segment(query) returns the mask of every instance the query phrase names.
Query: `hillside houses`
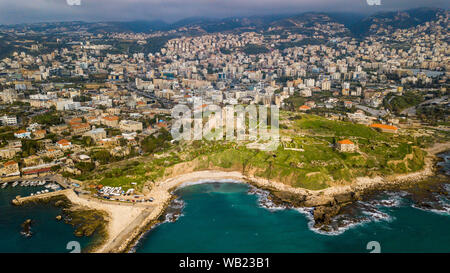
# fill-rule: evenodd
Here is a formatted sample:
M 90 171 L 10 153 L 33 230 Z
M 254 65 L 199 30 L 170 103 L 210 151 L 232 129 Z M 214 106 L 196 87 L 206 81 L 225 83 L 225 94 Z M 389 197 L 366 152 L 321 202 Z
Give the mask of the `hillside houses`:
M 356 144 L 348 139 L 344 139 L 337 142 L 336 147 L 338 151 L 343 152 L 354 152 L 358 149 L 357 148 Z

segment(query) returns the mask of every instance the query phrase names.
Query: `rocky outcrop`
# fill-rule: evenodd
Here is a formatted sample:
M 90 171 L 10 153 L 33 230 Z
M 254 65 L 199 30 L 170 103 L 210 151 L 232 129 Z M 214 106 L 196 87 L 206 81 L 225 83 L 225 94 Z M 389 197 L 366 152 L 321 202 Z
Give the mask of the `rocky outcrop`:
M 304 203 L 306 199 L 306 196 L 303 196 L 288 192 L 280 191 L 272 191 L 270 197 L 271 200 L 276 204 L 282 205 L 285 206 L 290 206 L 299 207 L 304 206 Z
M 313 215 L 315 222 L 314 227 L 322 227 L 330 224 L 333 217 L 339 214 L 341 210 L 344 206 L 360 199 L 360 194 L 352 191 L 351 192 L 347 192 L 336 194 L 333 196 L 327 196 L 327 197 L 312 199 L 317 202 L 314 202 L 309 203 L 316 206 L 315 207 Z
M 31 229 L 32 221 L 31 219 L 27 219 L 21 226 L 22 226 L 22 232 L 21 232 L 24 236 L 29 237 L 32 235 Z
M 330 206 L 334 204 L 335 202 L 334 198 L 332 196 L 326 195 L 311 195 L 307 197 L 304 203 L 304 206 L 309 207 L 326 206 Z
M 336 216 L 340 211 L 341 207 L 340 205 L 336 205 L 332 206 L 319 206 L 314 209 L 314 213 L 313 215 L 315 222 L 315 227 L 321 227 L 321 226 L 330 224 L 331 222 L 332 217 Z

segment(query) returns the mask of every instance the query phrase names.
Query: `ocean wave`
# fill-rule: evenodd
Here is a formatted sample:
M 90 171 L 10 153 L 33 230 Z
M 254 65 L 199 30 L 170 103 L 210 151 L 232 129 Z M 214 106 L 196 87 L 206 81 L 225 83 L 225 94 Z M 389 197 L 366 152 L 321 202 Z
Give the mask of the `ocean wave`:
M 315 233 L 328 236 L 336 236 L 340 235 L 344 233 L 348 230 L 356 227 L 361 226 L 367 223 L 372 222 L 368 217 L 359 219 L 348 217 L 347 219 L 345 215 L 339 215 L 334 217 L 331 224 L 320 228 L 314 227 L 315 222 L 311 220 L 308 224 L 309 229 Z
M 450 215 L 450 207 L 447 207 L 442 209 L 430 208 L 426 208 L 419 205 L 415 205 L 415 204 L 410 207 L 412 207 L 423 211 L 430 212 L 443 215 Z
M 163 223 L 174 222 L 176 221 L 181 217 L 185 215 L 182 212 L 185 207 L 186 204 L 185 203 L 182 199 L 178 198 L 176 198 L 170 203 L 166 210 L 165 215 L 165 221 L 164 219 Z
M 177 198 L 173 200 L 172 201 L 166 209 L 165 213 L 164 214 L 164 220 L 160 222 L 156 223 L 149 229 L 141 234 L 139 238 L 137 239 L 135 244 L 130 248 L 129 253 L 135 253 L 136 251 L 144 240 L 144 238 L 150 234 L 152 230 L 165 223 L 171 223 L 177 221 L 179 218 L 185 216 L 182 212 L 186 204 L 185 201 L 179 198 Z
M 377 206 L 370 205 L 369 203 L 365 203 L 363 208 L 361 211 L 361 213 L 376 221 L 381 221 L 383 220 L 388 221 L 392 219 L 391 216 L 386 213 L 383 212 L 378 209 Z
M 370 200 L 366 200 L 365 203 L 367 203 L 373 206 L 380 207 L 389 207 L 387 208 L 395 207 L 399 207 L 403 205 L 403 201 L 405 197 L 406 197 L 410 194 L 404 191 L 390 192 L 386 191 L 379 194 L 380 197 L 376 197 Z
M 253 195 L 257 195 L 258 199 L 258 205 L 263 208 L 273 211 L 292 209 L 305 216 L 308 221 L 308 228 L 312 231 L 319 234 L 333 236 L 339 235 L 350 229 L 370 222 L 387 221 L 391 221 L 393 217 L 379 210 L 378 207 L 391 207 L 400 206 L 402 197 L 406 196 L 407 192 L 386 192 L 385 194 L 388 198 L 380 199 L 375 199 L 365 202 L 359 201 L 354 204 L 355 211 L 356 211 L 355 215 L 347 213 L 345 214 L 339 214 L 332 219 L 330 224 L 319 228 L 315 227 L 314 212 L 314 207 L 294 207 L 287 205 L 279 205 L 274 203 L 270 198 L 270 192 L 251 186 L 247 194 Z
M 346 213 L 340 214 L 332 218 L 331 223 L 328 225 L 318 228 L 313 226 L 315 223 L 313 218 L 311 217 L 308 225 L 311 231 L 322 235 L 335 236 L 340 235 L 347 231 L 347 230 L 373 222 L 379 222 L 383 221 L 388 222 L 392 221 L 394 218 L 388 214 L 379 210 L 379 204 L 377 203 L 358 201 L 353 205 L 354 213 Z
M 442 215 L 450 215 L 450 200 L 444 197 L 440 198 L 439 197 L 437 201 L 433 201 L 423 202 L 420 204 L 414 204 L 410 206 L 412 207 L 423 211 L 430 212 Z
M 285 206 L 276 204 L 270 199 L 270 192 L 266 190 L 263 190 L 253 186 L 249 186 L 249 190 L 248 190 L 247 194 L 252 195 L 256 195 L 258 199 L 258 205 L 263 208 L 267 209 L 271 211 L 277 211 L 286 209 L 290 208 L 289 206 Z
M 180 217 L 184 216 L 184 214 L 180 213 L 168 213 L 165 215 L 165 219 L 163 223 L 169 223 L 177 221 Z
M 144 238 L 148 236 L 150 232 L 163 223 L 155 223 L 151 228 L 144 232 L 137 238 L 135 243 L 130 249 L 128 252 L 129 253 L 136 253 L 136 251 L 141 245 L 144 240 Z
M 443 186 L 445 190 L 449 193 L 450 193 L 450 184 L 444 184 Z M 449 172 L 450 174 L 450 171 Z

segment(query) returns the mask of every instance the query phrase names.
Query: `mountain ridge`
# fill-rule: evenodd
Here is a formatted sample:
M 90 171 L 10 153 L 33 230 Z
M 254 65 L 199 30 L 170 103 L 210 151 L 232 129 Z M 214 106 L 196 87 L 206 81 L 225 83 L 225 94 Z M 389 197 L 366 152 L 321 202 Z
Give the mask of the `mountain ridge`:
M 150 33 L 158 31 L 166 31 L 184 29 L 195 29 L 209 33 L 218 32 L 231 32 L 251 30 L 260 31 L 265 31 L 270 28 L 278 27 L 279 28 L 294 29 L 306 25 L 312 25 L 318 23 L 336 23 L 344 25 L 354 36 L 363 36 L 374 34 L 373 25 L 380 27 L 393 29 L 414 27 L 425 22 L 436 19 L 437 15 L 443 12 L 449 12 L 445 9 L 424 7 L 414 9 L 394 11 L 383 11 L 367 16 L 358 13 L 338 12 L 307 12 L 296 14 L 263 15 L 259 16 L 218 18 L 198 17 L 192 17 L 183 19 L 172 23 L 168 23 L 161 20 L 140 20 L 117 22 L 112 21 L 106 22 L 91 22 L 75 21 L 6 25 L 0 25 L 0 28 L 4 27 L 23 28 L 34 30 L 40 30 L 44 28 L 69 28 L 72 30 L 78 30 L 82 29 L 92 32 L 121 32 Z

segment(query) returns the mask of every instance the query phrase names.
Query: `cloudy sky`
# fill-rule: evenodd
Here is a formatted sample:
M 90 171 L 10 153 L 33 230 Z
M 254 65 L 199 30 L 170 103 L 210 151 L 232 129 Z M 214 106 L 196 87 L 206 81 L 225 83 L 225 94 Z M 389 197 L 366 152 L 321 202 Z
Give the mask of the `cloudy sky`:
M 199 16 L 204 17 L 224 17 L 273 14 L 289 14 L 310 11 L 350 11 L 371 13 L 382 10 L 388 10 L 407 9 L 426 6 L 433 7 L 449 8 L 450 1 L 446 0 L 381 0 L 381 6 L 371 6 L 366 3 L 371 0 L 0 0 L 0 24 L 7 24 L 52 21 L 70 21 L 74 20 L 91 21 L 117 21 L 140 20 L 162 20 L 170 22 L 189 17 Z M 69 3 L 81 1 L 81 5 L 69 5 Z

